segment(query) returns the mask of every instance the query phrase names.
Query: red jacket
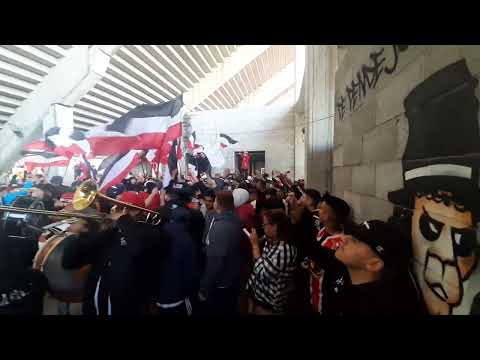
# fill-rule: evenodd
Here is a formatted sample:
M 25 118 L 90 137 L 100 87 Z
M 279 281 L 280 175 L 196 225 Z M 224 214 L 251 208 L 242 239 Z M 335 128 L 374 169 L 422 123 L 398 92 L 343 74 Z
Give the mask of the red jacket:
M 256 215 L 255 208 L 249 203 L 245 203 L 247 204 L 242 205 L 235 209 L 244 227 L 249 231 L 254 227 L 256 227 L 258 222 Z
M 241 169 L 243 170 L 247 170 L 249 169 L 249 165 L 251 157 L 250 155 L 242 155 Z

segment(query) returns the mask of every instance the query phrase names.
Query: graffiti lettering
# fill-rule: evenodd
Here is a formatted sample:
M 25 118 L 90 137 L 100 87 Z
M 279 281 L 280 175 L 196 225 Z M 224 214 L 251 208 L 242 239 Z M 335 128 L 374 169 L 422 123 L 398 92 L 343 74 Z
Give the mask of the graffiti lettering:
M 340 98 L 338 102 L 336 104 L 337 109 L 339 112 L 340 119 L 343 119 L 346 109 L 345 101 L 345 97 L 344 96 L 340 96 Z
M 394 63 L 392 67 L 391 68 L 385 67 L 385 71 L 387 74 L 391 74 L 395 71 L 398 64 L 398 53 L 406 51 L 408 49 L 408 45 L 393 45 L 394 57 Z
M 398 65 L 398 59 L 399 53 L 407 50 L 408 45 L 393 45 L 394 59 L 392 67 L 383 66 L 386 60 L 384 53 L 385 49 L 383 48 L 376 52 L 372 52 L 369 56 L 371 63 L 370 67 L 364 64 L 354 77 L 351 83 L 345 88 L 346 98 L 342 95 L 340 95 L 336 103 L 336 110 L 338 111 L 339 119 L 341 120 L 345 117 L 346 107 L 345 100 L 348 99 L 349 111 L 354 112 L 359 109 L 360 101 L 366 97 L 367 93 L 367 89 L 374 89 L 376 86 L 383 72 L 391 74 L 395 71 Z

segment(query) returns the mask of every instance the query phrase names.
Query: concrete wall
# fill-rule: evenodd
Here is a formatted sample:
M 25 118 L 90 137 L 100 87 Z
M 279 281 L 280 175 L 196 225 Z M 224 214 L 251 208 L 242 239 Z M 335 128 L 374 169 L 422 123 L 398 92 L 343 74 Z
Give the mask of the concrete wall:
M 480 279 L 475 252 L 478 247 L 478 237 L 467 229 L 477 229 L 478 209 L 478 170 L 480 150 L 480 139 L 478 127 L 478 105 L 479 87 L 476 79 L 480 74 L 480 46 L 398 46 L 386 45 L 382 46 L 348 46 L 335 77 L 335 106 L 333 168 L 332 181 L 334 194 L 344 198 L 352 205 L 356 222 L 375 218 L 385 220 L 392 216 L 395 206 L 396 212 L 412 222 L 406 226 L 406 233 L 410 234 L 415 258 L 415 274 L 430 312 L 436 314 L 466 314 L 477 311 L 480 303 Z M 444 192 L 442 196 L 431 197 L 439 191 Z M 454 237 L 455 228 L 463 234 Z M 440 282 L 442 289 L 431 285 Z
M 196 131 L 198 144 L 215 146 L 218 139 L 217 134 L 224 133 L 239 142 L 222 151 L 225 161 L 224 167 L 214 168 L 214 172 L 220 172 L 226 168 L 234 170 L 234 151 L 265 151 L 265 164 L 267 172 L 275 171 L 294 171 L 294 156 L 295 134 L 294 129 L 295 115 L 290 107 L 278 107 L 250 106 L 246 105 L 241 108 L 230 110 L 203 111 L 192 114 L 191 122 L 193 130 Z
M 296 179 L 305 179 L 305 157 L 306 159 L 305 150 L 305 139 L 306 131 L 305 118 L 303 113 L 295 113 L 295 126 L 294 131 L 295 143 L 294 147 L 295 165 L 295 170 L 294 174 Z

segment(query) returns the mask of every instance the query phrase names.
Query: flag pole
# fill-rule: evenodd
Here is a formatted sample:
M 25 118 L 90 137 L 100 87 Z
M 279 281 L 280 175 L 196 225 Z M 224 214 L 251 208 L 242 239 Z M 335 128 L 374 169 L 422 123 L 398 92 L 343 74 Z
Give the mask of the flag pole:
M 190 112 L 186 112 L 182 118 L 182 152 L 184 157 L 183 160 L 183 164 L 185 171 L 185 177 L 187 177 L 188 173 L 188 165 L 187 152 L 189 151 L 187 145 L 189 139 L 192 131 L 191 122 L 191 116 Z

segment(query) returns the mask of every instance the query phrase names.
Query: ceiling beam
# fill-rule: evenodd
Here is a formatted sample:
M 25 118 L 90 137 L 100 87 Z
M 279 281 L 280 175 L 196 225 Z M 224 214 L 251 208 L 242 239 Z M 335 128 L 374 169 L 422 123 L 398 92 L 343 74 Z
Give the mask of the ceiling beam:
M 168 97 L 173 98 L 180 94 L 185 87 L 179 83 L 175 76 L 160 64 L 141 46 L 131 46 L 133 47 L 126 46 L 119 51 L 119 56 L 126 55 L 130 60 L 135 62 L 137 66 L 141 66 L 141 71 L 154 79 L 157 83 L 162 85 L 163 90 L 168 93 Z M 157 70 L 147 62 L 156 62 Z
M 55 104 L 61 104 L 67 106 L 72 106 L 80 100 L 100 79 L 104 75 L 112 56 L 119 46 L 105 45 L 107 46 L 74 46 L 49 72 L 43 80 L 41 86 L 37 86 L 10 118 L 0 132 L 0 146 L 3 150 L 0 154 L 0 172 L 11 168 L 15 161 L 20 158 L 23 145 L 35 140 L 42 131 L 44 122 L 50 114 L 51 106 Z
M 254 59 L 256 58 L 268 49 L 271 45 L 257 45 L 255 46 L 248 46 L 242 47 L 228 58 L 215 69 L 204 77 L 206 78 L 204 79 L 194 86 L 191 90 L 184 94 L 184 102 L 188 108 L 193 109 L 211 94 L 221 87 L 224 83 L 228 81 L 239 72 Z

